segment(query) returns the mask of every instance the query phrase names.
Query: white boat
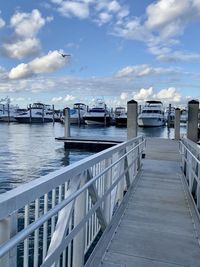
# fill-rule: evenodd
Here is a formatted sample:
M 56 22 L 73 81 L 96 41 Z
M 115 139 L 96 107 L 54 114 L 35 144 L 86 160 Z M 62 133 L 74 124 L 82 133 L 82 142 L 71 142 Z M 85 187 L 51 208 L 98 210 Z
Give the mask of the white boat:
M 146 103 L 142 110 L 142 112 L 138 117 L 138 126 L 145 127 L 152 127 L 161 126 L 165 125 L 166 121 L 164 114 L 164 112 L 163 105 L 161 101 L 157 101 L 153 100 L 151 101 L 146 101 Z
M 171 107 L 170 112 L 168 107 L 165 112 L 165 120 L 168 121 L 169 119 L 170 123 L 170 126 L 173 126 L 175 121 L 175 107 Z
M 121 107 L 116 107 L 115 112 L 115 122 L 116 126 L 126 126 L 127 124 L 127 115 L 126 108 L 124 107 L 119 106 Z
M 50 106 L 51 105 L 47 105 L 40 103 L 35 103 L 29 108 L 19 113 L 15 118 L 19 123 L 39 123 L 52 122 L 53 120 L 53 112 Z
M 182 109 L 184 110 L 181 110 L 180 118 L 180 122 L 183 123 L 187 123 L 188 117 L 188 111 L 186 109 Z
M 85 104 L 81 103 L 76 103 L 74 104 L 72 109 L 70 109 L 70 123 L 73 124 L 78 124 L 83 123 L 83 116 L 86 112 L 87 110 L 87 106 Z
M 106 125 L 110 124 L 111 118 L 110 112 L 108 110 L 106 106 L 106 105 L 103 100 L 99 99 L 97 99 L 95 105 L 90 109 L 83 115 L 83 119 L 86 124 L 104 125 Z

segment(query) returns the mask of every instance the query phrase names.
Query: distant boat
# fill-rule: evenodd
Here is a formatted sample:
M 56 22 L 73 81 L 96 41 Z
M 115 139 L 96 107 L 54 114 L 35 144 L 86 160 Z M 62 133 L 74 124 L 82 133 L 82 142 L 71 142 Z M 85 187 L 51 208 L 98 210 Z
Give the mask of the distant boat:
M 0 122 L 16 122 L 15 117 L 17 113 L 17 111 L 19 108 L 20 107 L 16 106 L 10 104 L 10 100 L 7 96 L 7 98 L 3 99 L 0 100 Z
M 40 123 L 53 122 L 53 112 L 50 106 L 51 105 L 46 105 L 42 103 L 34 103 L 31 108 L 29 108 L 26 110 L 24 110 L 18 114 L 15 118 L 19 123 Z
M 111 120 L 111 116 L 109 111 L 108 110 L 104 101 L 100 99 L 97 99 L 95 105 L 90 109 L 83 115 L 84 122 L 87 124 L 102 125 L 109 125 Z
M 77 124 L 82 123 L 84 122 L 83 117 L 83 116 L 86 112 L 87 110 L 87 106 L 85 104 L 81 103 L 76 103 L 74 104 L 72 109 L 70 109 L 70 123 L 73 124 Z
M 188 117 L 188 111 L 186 109 L 182 109 L 184 110 L 181 110 L 180 118 L 180 122 L 183 123 L 187 123 Z
M 157 101 L 154 100 L 150 101 L 146 101 L 146 103 L 142 110 L 141 114 L 138 117 L 138 125 L 142 127 L 149 127 L 164 126 L 166 122 L 166 118 L 165 120 L 163 105 L 161 101 Z
M 114 114 L 115 118 L 115 122 L 116 126 L 126 126 L 127 124 L 127 114 L 126 109 L 127 108 L 123 107 L 119 106 L 121 107 L 116 107 Z
M 165 119 L 166 121 L 170 120 L 170 126 L 174 126 L 175 118 L 175 107 L 171 107 L 171 109 L 169 112 L 169 108 L 166 109 L 165 114 Z

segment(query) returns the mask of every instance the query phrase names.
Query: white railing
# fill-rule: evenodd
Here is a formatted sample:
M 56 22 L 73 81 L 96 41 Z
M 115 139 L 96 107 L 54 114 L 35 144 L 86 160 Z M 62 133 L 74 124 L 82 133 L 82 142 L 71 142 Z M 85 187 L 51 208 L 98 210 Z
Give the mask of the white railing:
M 180 151 L 182 159 L 181 162 L 183 171 L 185 176 L 188 183 L 189 189 L 199 212 L 200 212 L 200 147 L 189 139 L 183 139 L 180 143 Z
M 124 195 L 134 180 L 141 166 L 141 157 L 145 144 L 143 137 L 136 138 L 103 151 L 78 162 L 21 186 L 0 196 L 0 266 L 7 267 L 20 267 L 57 266 L 78 267 L 83 266 L 94 245 L 111 220 L 112 216 L 122 200 Z

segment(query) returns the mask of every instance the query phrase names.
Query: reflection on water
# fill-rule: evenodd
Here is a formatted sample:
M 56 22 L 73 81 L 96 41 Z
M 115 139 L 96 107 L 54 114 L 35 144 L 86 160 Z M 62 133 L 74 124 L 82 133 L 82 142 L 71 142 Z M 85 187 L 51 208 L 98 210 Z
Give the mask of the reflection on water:
M 52 124 L 36 125 L 16 124 L 14 123 L 8 124 L 0 123 L 0 194 L 21 184 L 40 177 L 41 176 L 57 169 L 61 168 L 92 154 L 92 152 L 76 150 L 64 150 L 62 143 L 55 141 L 55 137 L 63 136 L 64 129 L 62 124 L 57 123 L 53 126 Z M 71 126 L 71 134 L 74 136 L 84 136 L 91 137 L 96 135 L 106 137 L 126 138 L 127 133 L 126 128 L 106 127 L 82 126 L 79 128 L 76 126 Z M 167 127 L 159 127 L 155 128 L 138 128 L 139 133 L 149 137 L 155 137 L 174 138 L 174 130 L 172 129 L 168 130 Z M 181 132 L 185 133 L 185 127 L 181 127 Z

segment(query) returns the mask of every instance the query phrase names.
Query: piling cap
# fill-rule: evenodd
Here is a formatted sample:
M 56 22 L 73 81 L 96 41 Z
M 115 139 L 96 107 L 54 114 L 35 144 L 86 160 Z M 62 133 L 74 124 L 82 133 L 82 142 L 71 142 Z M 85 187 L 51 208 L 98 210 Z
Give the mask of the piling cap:
M 136 101 L 132 99 L 133 100 L 128 101 L 127 104 L 137 104 L 137 101 Z
M 189 104 L 199 104 L 199 101 L 197 100 L 192 100 L 187 103 Z
M 180 108 L 176 108 L 175 110 L 180 110 Z

